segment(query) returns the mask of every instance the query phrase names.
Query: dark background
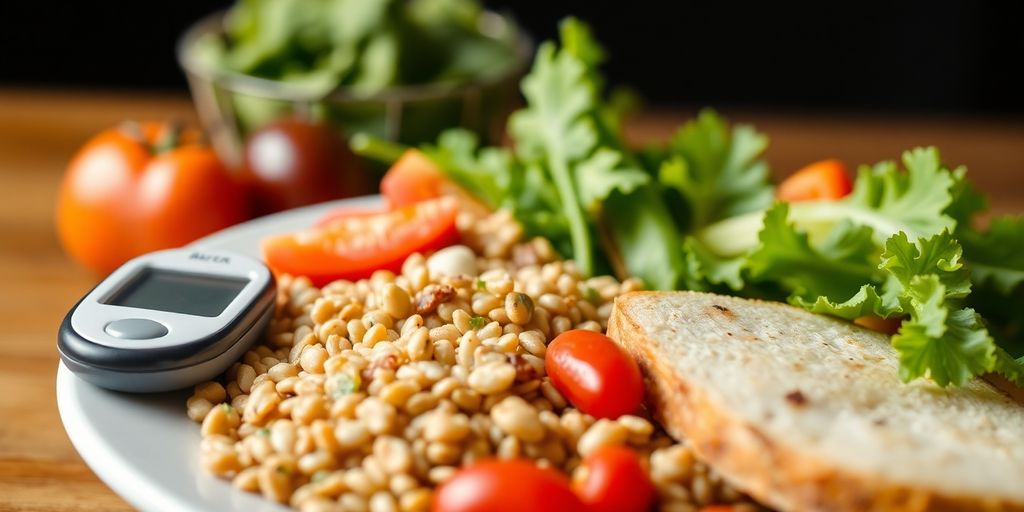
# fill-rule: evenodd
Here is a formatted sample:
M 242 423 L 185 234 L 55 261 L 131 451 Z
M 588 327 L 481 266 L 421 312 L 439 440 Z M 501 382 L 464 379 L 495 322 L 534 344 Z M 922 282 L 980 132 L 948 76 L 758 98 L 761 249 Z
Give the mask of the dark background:
M 605 68 L 614 83 L 631 85 L 651 103 L 686 105 L 734 105 L 742 107 L 964 114 L 1024 118 L 1024 95 L 1016 76 L 1024 62 L 1024 33 L 1021 3 L 966 1 L 819 2 L 811 6 L 784 6 L 777 2 L 742 3 L 738 2 L 624 1 L 613 2 L 492 0 L 487 5 L 514 12 L 524 27 L 539 40 L 554 36 L 558 20 L 570 12 L 590 22 L 612 57 Z M 93 88 L 183 90 L 186 86 L 174 58 L 173 48 L 179 34 L 194 20 L 230 2 L 190 0 L 167 2 L 137 1 L 70 1 L 64 2 L 4 0 L 0 4 L 0 86 L 88 87 Z

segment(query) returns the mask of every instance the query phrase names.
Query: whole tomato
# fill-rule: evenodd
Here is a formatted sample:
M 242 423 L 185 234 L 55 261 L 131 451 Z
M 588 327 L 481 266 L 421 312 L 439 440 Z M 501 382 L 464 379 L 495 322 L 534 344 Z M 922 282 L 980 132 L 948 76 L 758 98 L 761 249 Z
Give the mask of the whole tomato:
M 153 122 L 129 123 L 101 132 L 86 143 L 71 160 L 59 190 L 56 215 L 58 237 L 67 253 L 83 265 L 100 274 L 106 274 L 133 257 L 152 251 L 180 246 L 246 219 L 248 210 L 244 190 L 228 173 L 210 148 L 201 144 L 198 132 L 179 129 L 176 125 Z
M 637 454 L 629 448 L 618 445 L 610 445 L 601 448 L 586 457 L 581 463 L 586 471 L 583 480 L 573 482 L 573 488 L 587 506 L 589 512 L 617 512 L 627 510 L 645 511 L 650 509 L 655 497 L 655 489 L 645 469 L 641 464 Z
M 549 345 L 545 359 L 545 369 L 553 384 L 572 404 L 585 413 L 601 418 L 616 418 L 620 415 L 634 413 L 640 407 L 643 397 L 643 383 L 641 374 L 635 360 L 610 338 L 598 332 L 577 329 L 564 332 L 555 338 Z
M 260 215 L 335 199 L 360 195 L 368 193 L 368 180 L 358 160 L 350 151 L 346 142 L 333 130 L 325 125 L 293 119 L 283 119 L 267 125 L 252 133 L 246 141 L 242 170 L 244 178 L 251 189 L 256 213 Z
M 431 508 L 432 512 L 582 512 L 586 509 L 580 499 L 574 494 L 566 477 L 552 469 L 539 467 L 532 461 L 523 459 L 503 460 L 492 459 L 474 463 L 458 471 L 435 491 Z

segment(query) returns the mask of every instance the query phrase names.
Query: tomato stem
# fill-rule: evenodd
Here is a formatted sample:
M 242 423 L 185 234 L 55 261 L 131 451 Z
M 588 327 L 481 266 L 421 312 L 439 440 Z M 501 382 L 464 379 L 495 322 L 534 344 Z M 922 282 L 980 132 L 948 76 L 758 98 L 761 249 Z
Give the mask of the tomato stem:
M 184 127 L 180 121 L 171 121 L 163 126 L 155 141 L 150 143 L 146 136 L 141 124 L 136 121 L 126 121 L 121 123 L 119 129 L 123 134 L 142 146 L 150 153 L 156 155 L 169 151 L 178 147 L 181 141 L 181 137 Z
M 151 153 L 158 155 L 177 148 L 180 142 L 183 129 L 183 124 L 179 121 L 172 121 L 167 124 L 153 143 L 149 148 Z

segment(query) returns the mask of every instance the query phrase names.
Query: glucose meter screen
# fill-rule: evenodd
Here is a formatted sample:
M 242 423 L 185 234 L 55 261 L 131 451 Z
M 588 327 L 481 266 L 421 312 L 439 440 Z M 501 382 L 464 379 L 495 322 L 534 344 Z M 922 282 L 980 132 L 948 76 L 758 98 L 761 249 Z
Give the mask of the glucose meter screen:
M 105 302 L 108 304 L 186 314 L 208 317 L 215 317 L 221 314 L 227 306 L 249 282 L 245 279 L 197 274 L 155 269 L 146 269 Z

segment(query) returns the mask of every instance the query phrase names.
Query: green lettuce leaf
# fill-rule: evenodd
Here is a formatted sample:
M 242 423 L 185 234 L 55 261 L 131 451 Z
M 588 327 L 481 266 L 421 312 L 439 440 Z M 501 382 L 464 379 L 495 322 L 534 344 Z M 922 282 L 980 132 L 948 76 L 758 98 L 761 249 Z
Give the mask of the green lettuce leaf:
M 972 230 L 964 230 L 959 235 L 975 282 L 984 285 L 990 284 L 999 293 L 1005 296 L 1010 294 L 1024 282 L 1024 216 L 1007 216 L 993 219 L 988 231 L 984 233 Z
M 650 176 L 640 168 L 627 168 L 623 161 L 623 155 L 619 152 L 605 147 L 601 147 L 587 159 L 579 163 L 575 169 L 575 180 L 582 205 L 589 213 L 593 214 L 600 211 L 602 202 L 615 191 L 627 194 L 646 184 L 650 181 Z
M 641 278 L 648 287 L 660 290 L 671 290 L 679 287 L 684 275 L 683 254 L 678 249 L 683 245 L 667 208 L 661 200 L 659 191 L 650 185 L 645 185 L 627 194 L 617 191 L 608 196 L 603 205 L 603 220 L 616 251 L 629 275 Z
M 457 183 L 491 208 L 498 208 L 516 203 L 522 188 L 521 180 L 522 172 L 507 149 L 496 147 L 479 148 L 479 136 L 468 130 L 457 128 L 447 130 L 440 135 L 436 146 L 425 145 L 420 149 Z
M 1018 215 L 993 218 L 988 231 L 982 232 L 966 229 L 958 231 L 959 240 L 963 244 L 965 257 L 975 286 L 967 303 L 984 317 L 999 345 L 1016 356 L 1024 355 L 1024 316 L 1019 305 L 1024 302 L 1024 219 Z
M 902 159 L 906 172 L 902 172 L 894 162 L 883 162 L 871 167 L 861 167 L 851 195 L 839 201 L 810 201 L 791 204 L 790 220 L 814 240 L 827 236 L 838 223 L 847 222 L 872 228 L 874 241 L 879 245 L 896 233 L 903 232 L 914 239 L 931 236 L 942 231 L 956 229 L 956 220 L 946 212 L 953 205 L 954 193 L 961 192 L 959 182 L 953 172 L 941 164 L 938 151 L 933 148 L 918 148 L 904 153 Z M 756 234 L 761 225 L 762 210 L 728 218 L 701 229 L 695 236 L 713 253 L 725 257 L 736 256 L 752 249 L 759 243 Z M 964 200 L 953 209 L 967 209 L 968 199 Z
M 799 303 L 813 302 L 819 297 L 826 297 L 831 300 L 844 301 L 857 293 L 864 284 L 877 281 L 879 275 L 877 264 L 873 264 L 873 255 L 877 253 L 869 228 L 848 223 L 840 224 L 820 247 L 813 247 L 807 234 L 800 231 L 788 220 L 789 207 L 788 203 L 778 202 L 765 212 L 763 229 L 759 233 L 760 245 L 747 256 L 746 266 L 752 281 L 771 281 L 779 283 L 792 294 L 790 299 Z
M 595 265 L 593 243 L 590 229 L 574 179 L 574 167 L 594 152 L 598 139 L 592 115 L 596 108 L 597 94 L 593 84 L 587 80 L 588 71 L 586 63 L 564 49 L 560 50 L 551 42 L 546 42 L 538 49 L 533 69 L 522 81 L 521 87 L 528 106 L 514 113 L 509 120 L 509 130 L 516 143 L 516 152 L 525 163 L 543 169 L 549 174 L 562 206 L 562 210 L 569 227 L 573 257 L 584 275 L 592 275 Z
M 845 300 L 835 300 L 825 296 L 819 296 L 811 301 L 800 296 L 790 301 L 794 304 L 816 313 L 829 315 L 850 320 L 866 316 L 875 316 L 886 318 L 902 313 L 902 309 L 895 297 L 879 294 L 877 285 L 865 284 L 852 296 Z
M 902 161 L 907 172 L 901 173 L 894 162 L 882 162 L 870 168 L 861 167 L 851 195 L 836 203 L 840 206 L 841 218 L 872 227 L 881 241 L 901 231 L 915 238 L 929 236 L 945 229 L 955 229 L 956 220 L 944 213 L 952 202 L 955 180 L 950 170 L 942 165 L 938 150 L 934 148 L 916 148 L 903 154 Z
M 517 157 L 523 164 L 527 177 L 522 197 L 531 194 L 555 194 L 554 201 L 544 200 L 541 214 L 522 207 L 522 200 L 515 210 L 517 216 L 532 233 L 555 238 L 556 246 L 564 256 L 573 257 L 583 275 L 592 275 L 608 261 L 620 264 L 625 273 L 643 279 L 648 286 L 675 289 L 682 271 L 681 241 L 671 217 L 650 177 L 625 150 L 611 113 L 599 97 L 604 82 L 597 71 L 604 54 L 584 24 L 570 18 L 561 25 L 561 48 L 546 42 L 538 51 L 532 71 L 521 83 L 527 106 L 510 117 L 509 126 Z M 551 233 L 564 226 L 565 231 Z M 600 242 L 604 251 L 596 251 Z
M 996 369 L 995 343 L 973 309 L 965 308 L 947 312 L 942 297 L 945 293 L 944 287 L 934 275 L 917 278 L 911 293 L 914 298 L 915 313 L 910 320 L 905 321 L 891 342 L 900 355 L 900 377 L 905 382 L 921 377 L 929 377 L 942 387 L 951 384 L 962 385 L 978 374 Z M 933 323 L 941 318 L 942 323 Z
M 732 128 L 712 110 L 703 110 L 696 119 L 685 124 L 674 136 L 670 145 L 671 156 L 662 166 L 659 172 L 659 180 L 665 186 L 678 192 L 685 201 L 688 231 L 697 229 L 721 219 L 763 209 L 772 204 L 773 188 L 770 184 L 768 164 L 760 157 L 768 145 L 768 139 L 749 126 L 739 125 Z
M 879 266 L 889 272 L 890 278 L 886 284 L 889 292 L 896 296 L 909 316 L 903 323 L 898 334 L 893 337 L 893 345 L 900 354 L 900 376 L 905 382 L 919 377 L 929 377 L 941 386 L 962 385 L 974 376 L 993 370 L 1013 375 L 1010 365 L 997 366 L 996 343 L 979 316 L 974 309 L 963 307 L 964 300 L 971 292 L 970 275 L 962 259 L 963 250 L 949 230 L 937 235 L 911 242 L 903 232 L 895 235 L 886 242 Z
M 719 285 L 723 285 L 733 292 L 743 289 L 745 282 L 742 274 L 747 260 L 743 257 L 727 258 L 721 258 L 707 250 L 698 240 L 691 236 L 684 240 L 683 250 L 686 266 L 687 288 L 695 290 L 710 290 Z
M 885 250 L 881 257 L 880 268 L 886 269 L 895 280 L 891 286 L 909 289 L 914 278 L 930 274 L 935 275 L 942 285 L 946 294 L 944 298 L 962 299 L 971 292 L 970 273 L 964 265 L 962 258 L 963 251 L 959 243 L 948 230 L 931 237 L 918 239 L 916 243 L 910 241 L 905 233 L 898 233 L 885 242 Z M 893 293 L 900 294 L 904 292 L 899 289 L 894 289 Z
M 1007 351 L 997 347 L 995 354 L 996 361 L 994 371 L 1003 376 L 1018 386 L 1024 387 L 1024 357 L 1014 359 Z
M 584 23 L 575 18 L 569 17 L 561 23 L 559 33 L 561 43 L 564 50 L 583 64 L 587 76 L 587 80 L 597 92 L 604 89 L 604 79 L 599 70 L 599 66 L 605 61 L 606 55 L 605 51 L 597 41 L 589 27 Z
M 974 217 L 978 214 L 985 211 L 989 208 L 989 199 L 970 183 L 966 178 L 967 170 L 963 165 L 952 171 L 953 185 L 950 192 L 952 197 L 950 204 L 944 212 L 956 221 L 958 230 L 971 230 Z

